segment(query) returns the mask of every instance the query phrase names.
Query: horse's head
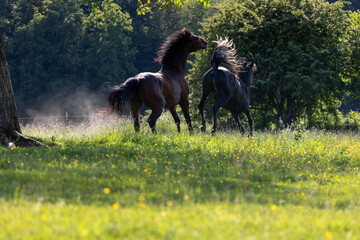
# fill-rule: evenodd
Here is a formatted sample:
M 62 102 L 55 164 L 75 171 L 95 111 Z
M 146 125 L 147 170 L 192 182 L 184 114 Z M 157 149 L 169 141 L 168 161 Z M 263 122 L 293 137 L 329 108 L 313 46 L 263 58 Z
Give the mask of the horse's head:
M 253 71 L 253 72 L 257 71 L 257 66 L 254 62 L 250 62 L 249 67 L 251 67 Z
M 195 35 L 189 30 L 186 28 L 181 29 L 183 30 L 178 31 L 171 35 L 167 37 L 157 53 L 158 57 L 154 60 L 164 65 L 172 65 L 177 60 L 181 61 L 184 60 L 175 54 L 179 51 L 186 54 L 186 58 L 188 53 L 194 52 L 198 50 L 207 48 L 207 42 L 203 39 Z
M 250 86 L 252 82 L 253 73 L 256 71 L 257 71 L 257 67 L 255 63 L 253 62 L 244 61 L 239 65 L 241 66 L 240 70 L 237 74 L 238 78 L 243 82 L 250 87 Z
M 244 61 L 239 65 L 241 66 L 240 71 L 241 72 L 249 72 L 249 71 L 253 72 L 257 71 L 257 67 L 255 63 L 253 62 Z
M 202 49 L 206 49 L 207 47 L 207 42 L 202 38 L 190 32 L 188 29 L 185 28 L 181 31 L 188 31 L 189 33 L 189 48 L 190 52 L 194 52 L 199 50 Z

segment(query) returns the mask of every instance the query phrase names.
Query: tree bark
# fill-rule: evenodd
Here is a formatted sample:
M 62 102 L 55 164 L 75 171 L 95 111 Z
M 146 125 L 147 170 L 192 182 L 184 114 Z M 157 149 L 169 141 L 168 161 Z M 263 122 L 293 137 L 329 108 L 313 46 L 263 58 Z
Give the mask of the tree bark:
M 15 147 L 15 143 L 19 146 L 25 147 L 30 146 L 37 146 L 48 147 L 33 139 L 26 137 L 21 134 L 21 130 L 20 125 L 18 119 L 18 113 L 17 109 L 13 90 L 11 82 L 10 74 L 6 57 L 3 46 L 2 38 L 0 33 L 0 145 L 8 147 Z

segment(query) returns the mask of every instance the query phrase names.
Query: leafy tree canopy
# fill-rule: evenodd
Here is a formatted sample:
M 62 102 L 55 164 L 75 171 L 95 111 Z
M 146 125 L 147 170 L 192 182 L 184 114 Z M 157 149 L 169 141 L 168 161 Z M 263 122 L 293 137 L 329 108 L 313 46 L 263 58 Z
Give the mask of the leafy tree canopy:
M 319 115 L 319 108 L 328 113 L 337 108 L 338 97 L 350 94 L 354 97 L 359 96 L 359 51 L 359 12 L 344 12 L 342 2 L 327 4 L 325 0 L 311 0 L 307 1 L 293 0 L 278 1 L 242 0 L 211 0 L 212 8 L 204 8 L 210 1 L 187 0 L 183 1 L 173 1 L 89 0 L 85 5 L 84 0 L 36 1 L 46 15 L 41 14 L 36 7 L 31 7 L 30 0 L 2 0 L 4 3 L 0 9 L 0 31 L 3 35 L 5 49 L 8 59 L 16 98 L 20 113 L 23 117 L 26 108 L 37 108 L 36 103 L 52 101 L 57 105 L 67 105 L 62 99 L 70 99 L 69 95 L 76 87 L 98 92 L 110 85 L 118 84 L 139 71 L 157 71 L 160 67 L 153 59 L 158 48 L 166 36 L 186 26 L 198 35 L 202 31 L 209 43 L 216 38 L 216 34 L 233 38 L 239 50 L 240 55 L 256 61 L 259 70 L 255 75 L 252 99 L 257 125 L 266 126 L 275 122 L 288 124 L 306 115 L 314 118 Z M 200 92 L 200 76 L 209 68 L 212 46 L 209 50 L 198 54 L 190 77 L 193 106 L 197 103 Z M 140 6 L 149 6 L 149 11 L 144 15 L 138 15 Z M 103 103 L 103 96 L 99 95 L 99 103 Z M 46 111 L 54 110 L 50 107 L 45 107 Z M 310 106 L 304 102 L 314 102 Z
M 180 7 L 181 6 L 185 3 L 189 2 L 189 0 L 138 0 L 138 2 L 139 6 L 137 10 L 138 14 L 144 15 L 146 13 L 150 11 L 153 6 L 157 7 L 161 9 L 165 7 L 172 6 Z M 200 2 L 204 7 L 206 6 L 210 6 L 210 0 L 197 0 L 197 2 Z
M 145 15 L 145 14 L 150 12 L 154 9 L 161 9 L 172 6 L 179 7 L 180 7 L 187 3 L 192 2 L 191 0 L 137 0 L 137 14 L 140 15 Z M 82 0 L 86 3 L 87 3 L 91 2 L 92 6 L 96 9 L 98 8 L 98 1 L 96 0 Z M 198 2 L 202 4 L 202 6 L 206 7 L 210 6 L 210 1 L 212 0 L 195 0 Z M 133 0 L 132 3 L 134 5 Z
M 15 94 L 21 114 L 30 106 L 24 105 L 29 103 L 28 99 L 32 100 L 32 108 L 39 108 L 39 104 L 48 103 L 45 107 L 50 113 L 54 111 L 53 104 L 60 108 L 68 103 L 61 99 L 67 99 L 72 92 L 79 88 L 99 91 L 108 81 L 117 82 L 136 72 L 134 61 L 136 51 L 132 46 L 131 34 L 132 30 L 132 24 L 129 14 L 122 12 L 122 8 L 110 0 L 103 0 L 98 10 L 84 5 L 83 0 L 67 0 L 61 1 L 43 0 L 41 6 L 47 15 L 42 14 L 36 9 L 31 12 L 28 21 L 16 23 L 22 17 L 23 11 L 17 11 L 19 6 L 30 4 L 23 0 L 13 4 L 13 35 L 7 43 L 7 53 Z M 75 111 L 79 110 L 69 106 Z
M 107 86 L 118 84 L 140 71 L 158 71 L 161 66 L 153 61 L 156 52 L 161 43 L 166 36 L 186 26 L 194 32 L 199 32 L 200 23 L 205 16 L 210 16 L 213 10 L 209 8 L 203 8 L 201 3 L 194 0 L 190 0 L 180 8 L 170 5 L 163 9 L 155 7 L 145 15 L 137 15 L 138 5 L 132 0 L 97 0 L 96 8 L 82 0 L 69 0 L 55 1 L 49 0 L 37 1 L 42 10 L 33 5 L 27 0 L 3 0 L 5 8 L 0 8 L 0 30 L 4 38 L 4 45 L 10 68 L 12 80 L 20 116 L 29 115 L 36 115 L 43 110 L 49 113 L 59 112 L 53 106 L 60 108 L 62 113 L 66 111 L 78 112 L 80 104 L 70 99 L 76 89 L 82 89 L 96 92 L 98 107 L 103 106 L 104 96 L 98 93 L 106 93 Z M 28 108 L 37 111 L 27 111 Z
M 279 128 L 282 124 L 288 126 L 299 118 L 306 116 L 311 121 L 317 117 L 320 109 L 327 112 L 335 112 L 338 106 L 337 101 L 339 97 L 345 94 L 347 90 L 343 75 L 349 73 L 349 67 L 357 64 L 352 62 L 351 54 L 358 54 L 351 51 L 352 45 L 348 40 L 350 22 L 347 12 L 343 10 L 343 2 L 338 2 L 331 4 L 323 0 L 310 0 L 306 1 L 292 0 L 275 1 L 271 0 L 246 0 L 242 1 L 228 1 L 231 3 L 218 6 L 219 13 L 204 23 L 203 33 L 209 41 L 216 39 L 216 35 L 227 36 L 234 41 L 241 56 L 256 62 L 259 70 L 255 74 L 251 96 L 256 120 L 258 127 L 265 127 L 275 123 Z M 198 102 L 200 90 L 201 75 L 210 67 L 209 60 L 214 47 L 210 47 L 206 52 L 197 53 L 197 58 L 190 76 L 193 93 L 192 100 Z M 357 74 L 354 69 L 350 78 L 354 79 Z M 354 23 L 356 18 L 352 21 L 357 28 L 359 23 Z

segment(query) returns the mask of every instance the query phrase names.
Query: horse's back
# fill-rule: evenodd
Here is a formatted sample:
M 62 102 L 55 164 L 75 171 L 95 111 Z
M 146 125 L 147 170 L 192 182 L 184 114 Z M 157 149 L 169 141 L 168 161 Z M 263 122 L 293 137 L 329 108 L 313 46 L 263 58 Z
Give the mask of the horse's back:
M 212 89 L 213 79 L 215 75 L 215 71 L 216 70 L 210 69 L 203 75 L 202 80 L 202 85 L 203 89 Z
M 161 77 L 158 73 L 144 72 L 136 75 L 134 79 L 138 79 L 139 85 L 137 93 L 138 98 L 147 106 L 151 108 L 159 106 L 164 107 L 166 102 L 163 93 L 163 83 L 161 79 Z
M 160 92 L 158 93 L 162 92 L 163 84 L 160 77 L 159 78 L 159 74 L 155 73 L 147 72 L 142 72 L 144 73 L 140 73 L 135 76 L 139 83 L 139 87 L 140 91 L 153 90 L 151 91 Z
M 220 67 L 216 70 L 212 70 L 212 81 L 213 91 L 217 97 L 224 96 L 222 95 L 232 96 L 233 94 L 234 89 L 236 86 L 236 80 L 233 74 L 227 69 L 223 67 Z

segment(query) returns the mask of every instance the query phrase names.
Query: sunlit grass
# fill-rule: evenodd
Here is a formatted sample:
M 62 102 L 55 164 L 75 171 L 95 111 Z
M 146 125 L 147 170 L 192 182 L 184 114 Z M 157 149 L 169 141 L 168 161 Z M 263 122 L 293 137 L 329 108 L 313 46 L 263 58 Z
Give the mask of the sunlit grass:
M 288 204 L 280 205 L 255 204 L 251 203 L 235 204 L 221 202 L 216 204 L 197 204 L 191 203 L 182 206 L 164 207 L 120 207 L 83 205 L 66 204 L 61 201 L 55 204 L 18 202 L 19 203 L 2 203 L 0 219 L 1 224 L 0 239 L 135 239 L 267 239 L 357 239 L 360 233 L 359 214 L 349 209 L 339 211 L 333 208 L 323 209 Z
M 197 130 L 192 134 L 188 133 L 186 125 L 182 124 L 182 132 L 178 134 L 170 115 L 166 113 L 158 122 L 158 134 L 152 134 L 145 120 L 141 125 L 141 133 L 134 133 L 132 122 L 128 119 L 116 121 L 96 121 L 76 126 L 69 124 L 26 126 L 22 129 L 26 135 L 39 138 L 48 145 L 50 149 L 31 148 L 11 149 L 0 148 L 0 230 L 0 238 L 23 239 L 32 236 L 37 239 L 103 239 L 123 237 L 133 239 L 230 239 L 236 237 L 244 239 L 357 239 L 359 235 L 359 218 L 356 213 L 360 210 L 360 179 L 359 175 L 360 139 L 357 133 L 324 132 L 315 130 L 298 133 L 287 130 L 279 132 L 256 132 L 254 138 L 247 138 L 234 131 L 224 131 L 213 136 L 209 133 L 204 134 Z

